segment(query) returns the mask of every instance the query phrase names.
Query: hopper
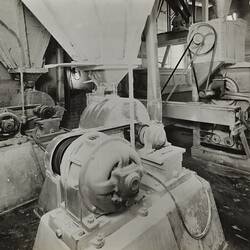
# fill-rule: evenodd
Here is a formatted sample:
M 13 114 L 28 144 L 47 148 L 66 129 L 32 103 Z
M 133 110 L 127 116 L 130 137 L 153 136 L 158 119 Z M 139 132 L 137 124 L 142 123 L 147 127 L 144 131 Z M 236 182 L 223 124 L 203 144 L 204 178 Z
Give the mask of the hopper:
M 47 31 L 39 22 L 27 8 L 25 8 L 20 0 L 0 0 L 1 9 L 0 10 L 0 61 L 10 72 L 14 73 L 21 68 L 26 70 L 29 73 L 34 73 L 31 79 L 36 79 L 40 74 L 44 72 L 43 65 L 43 57 L 49 42 L 50 35 Z
M 22 0 L 23 2 L 46 28 L 70 56 L 73 61 L 87 65 L 124 65 L 137 63 L 137 57 L 141 42 L 141 37 L 147 18 L 151 11 L 155 0 L 69 0 Z M 118 83 L 128 71 L 123 69 L 116 70 L 109 69 L 105 75 L 105 80 Z

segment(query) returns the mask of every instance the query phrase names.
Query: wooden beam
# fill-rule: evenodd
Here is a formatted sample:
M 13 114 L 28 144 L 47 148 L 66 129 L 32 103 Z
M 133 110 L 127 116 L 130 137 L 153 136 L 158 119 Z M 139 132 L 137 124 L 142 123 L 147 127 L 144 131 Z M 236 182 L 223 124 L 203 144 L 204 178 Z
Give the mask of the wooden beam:
M 169 45 L 174 45 L 185 44 L 187 41 L 188 30 L 184 30 L 180 31 L 173 31 L 161 33 L 157 35 L 158 41 L 158 47 L 165 47 Z

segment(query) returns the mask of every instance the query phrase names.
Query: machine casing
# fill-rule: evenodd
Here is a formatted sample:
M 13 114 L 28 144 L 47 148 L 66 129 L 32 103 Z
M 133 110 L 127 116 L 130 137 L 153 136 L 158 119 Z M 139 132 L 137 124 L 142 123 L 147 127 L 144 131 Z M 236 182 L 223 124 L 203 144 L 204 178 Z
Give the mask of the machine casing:
M 42 216 L 33 250 L 62 249 L 95 249 L 99 248 L 111 250 L 130 249 L 143 249 L 148 250 L 159 249 L 200 249 L 201 245 L 205 249 L 226 249 L 226 245 L 222 229 L 209 184 L 194 173 L 188 170 L 180 168 L 183 151 L 179 148 L 168 146 L 164 153 L 164 164 L 155 163 L 147 161 L 147 165 L 143 159 L 143 164 L 148 172 L 160 180 L 160 182 L 146 174 L 142 178 L 140 191 L 133 205 L 129 206 L 127 210 L 120 213 L 119 212 L 108 215 L 97 215 L 89 211 L 82 219 L 74 217 L 66 208 L 67 201 L 62 203 L 56 208 Z M 181 220 L 185 221 L 185 225 L 194 235 L 203 230 L 209 218 L 209 213 L 211 207 L 211 221 L 209 224 L 209 230 L 205 237 L 199 240 L 193 239 L 187 232 Z M 54 179 L 57 189 L 63 191 L 60 181 L 60 176 Z M 173 151 L 176 155 L 175 161 L 171 160 L 171 153 L 173 158 Z M 207 191 L 209 195 L 209 200 L 206 195 Z M 61 193 L 57 192 L 57 198 Z

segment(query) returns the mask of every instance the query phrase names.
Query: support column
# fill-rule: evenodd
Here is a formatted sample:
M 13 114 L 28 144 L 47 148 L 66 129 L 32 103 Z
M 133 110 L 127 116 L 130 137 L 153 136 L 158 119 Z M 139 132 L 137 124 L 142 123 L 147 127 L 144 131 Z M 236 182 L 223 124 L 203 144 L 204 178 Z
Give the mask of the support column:
M 62 67 L 58 67 L 57 70 L 56 74 L 57 76 L 57 100 L 59 104 L 64 104 L 65 100 L 64 95 L 64 68 Z M 57 63 L 59 64 L 64 62 L 64 52 L 62 48 L 60 47 L 58 47 L 56 53 L 57 59 Z
M 155 121 L 162 122 L 162 100 L 161 95 L 160 76 L 158 64 L 158 53 L 157 30 L 157 25 L 156 21 L 159 2 L 160 1 L 156 0 L 154 7 L 151 14 L 148 18 L 146 26 L 146 42 L 147 64 L 147 108 L 149 113 L 150 119 Z
M 209 0 L 202 0 L 202 20 L 203 22 L 207 22 L 209 19 Z

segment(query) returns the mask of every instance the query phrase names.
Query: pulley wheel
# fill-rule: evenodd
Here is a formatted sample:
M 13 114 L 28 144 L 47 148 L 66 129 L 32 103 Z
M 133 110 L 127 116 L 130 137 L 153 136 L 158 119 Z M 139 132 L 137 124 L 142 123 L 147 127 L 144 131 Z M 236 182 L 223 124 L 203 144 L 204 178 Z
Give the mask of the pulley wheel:
M 191 31 L 188 36 L 188 42 L 190 42 L 193 38 L 193 40 L 189 48 L 192 53 L 198 56 L 201 55 L 205 54 L 211 51 L 213 48 L 215 44 L 216 40 L 216 32 L 214 28 L 210 25 L 205 23 L 201 23 L 203 24 L 199 24 L 192 30 Z
M 61 142 L 60 143 L 57 147 L 53 155 L 52 162 L 52 169 L 55 174 L 60 175 L 61 173 L 60 169 L 61 163 L 64 153 L 71 143 L 79 137 L 74 136 L 66 139 Z

